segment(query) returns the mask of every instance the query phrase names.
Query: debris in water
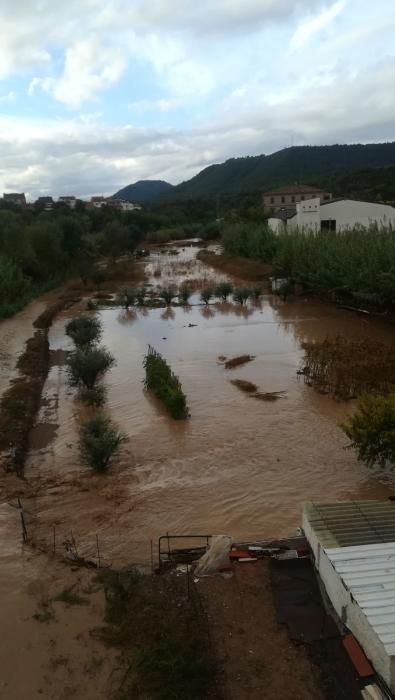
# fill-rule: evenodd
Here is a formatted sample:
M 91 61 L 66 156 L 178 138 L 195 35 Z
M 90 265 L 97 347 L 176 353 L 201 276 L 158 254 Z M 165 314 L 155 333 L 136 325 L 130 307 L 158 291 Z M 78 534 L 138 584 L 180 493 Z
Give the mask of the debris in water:
M 227 357 L 222 355 L 220 355 L 219 357 L 218 355 L 218 360 L 221 362 L 225 362 L 227 359 Z
M 232 384 L 241 390 L 247 393 L 253 393 L 257 392 L 258 387 L 254 383 L 247 380 L 237 379 L 233 380 L 231 380 L 231 384 Z
M 232 369 L 239 366 L 247 363 L 255 359 L 255 357 L 250 355 L 241 355 L 226 361 L 225 364 L 225 368 L 228 369 Z
M 257 392 L 253 394 L 251 394 L 251 397 L 260 400 L 264 401 L 271 402 L 275 401 L 281 398 L 285 398 L 285 396 L 287 392 L 285 391 L 278 391 L 274 392 Z

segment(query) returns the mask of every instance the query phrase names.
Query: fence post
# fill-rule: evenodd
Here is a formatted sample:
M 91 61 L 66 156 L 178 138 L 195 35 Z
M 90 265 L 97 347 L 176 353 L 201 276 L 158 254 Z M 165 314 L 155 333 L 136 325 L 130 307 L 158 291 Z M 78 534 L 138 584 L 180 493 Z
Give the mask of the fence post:
M 21 502 L 20 497 L 18 497 L 18 507 L 20 514 L 22 530 L 23 542 L 26 543 L 28 542 L 28 536 L 24 515 L 23 508 Z

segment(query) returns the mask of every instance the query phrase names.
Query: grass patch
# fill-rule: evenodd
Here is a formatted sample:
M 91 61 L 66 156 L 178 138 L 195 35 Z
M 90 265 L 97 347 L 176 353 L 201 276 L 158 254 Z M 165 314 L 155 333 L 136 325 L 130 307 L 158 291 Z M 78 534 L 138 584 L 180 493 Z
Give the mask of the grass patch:
M 251 259 L 238 256 L 232 256 L 224 254 L 218 255 L 206 250 L 202 250 L 197 254 L 197 258 L 204 263 L 209 265 L 213 268 L 237 278 L 248 281 L 261 283 L 269 278 L 273 273 L 275 267 Z
M 185 577 L 180 578 L 170 574 L 163 576 L 142 576 L 132 572 L 117 573 L 108 571 L 103 574 L 106 602 L 106 626 L 100 634 L 108 644 L 121 649 L 126 671 L 115 700 L 125 700 L 133 698 L 149 698 L 153 700 L 198 700 L 217 697 L 214 685 L 215 666 L 210 655 L 207 622 L 199 604 L 196 589 L 191 590 L 188 598 Z
M 145 389 L 152 392 L 163 402 L 171 416 L 176 419 L 185 419 L 189 417 L 189 411 L 186 401 L 186 397 L 182 390 L 181 384 L 178 378 L 172 371 L 165 359 L 153 348 L 149 346 L 148 352 L 144 359 L 145 379 Z
M 247 355 L 243 355 L 235 357 L 225 361 L 224 365 L 226 369 L 233 369 L 237 367 L 245 364 L 255 359 L 254 356 L 253 356 L 246 354 Z
M 320 392 L 330 395 L 340 400 L 346 400 L 354 398 L 366 393 L 378 393 L 387 394 L 395 389 L 395 345 L 386 345 L 370 339 L 353 340 L 342 336 L 338 336 L 334 338 L 327 337 L 323 342 L 307 342 L 302 345 L 305 355 L 302 368 L 299 372 L 305 376 L 305 380 Z
M 88 605 L 89 601 L 85 598 L 74 592 L 74 586 L 62 590 L 63 591 L 53 598 L 53 602 L 62 602 L 70 606 L 79 606 Z

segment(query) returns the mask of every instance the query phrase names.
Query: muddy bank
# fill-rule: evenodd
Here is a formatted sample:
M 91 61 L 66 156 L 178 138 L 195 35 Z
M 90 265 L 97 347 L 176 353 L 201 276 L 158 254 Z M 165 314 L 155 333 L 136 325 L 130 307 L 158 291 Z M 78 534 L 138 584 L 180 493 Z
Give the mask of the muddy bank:
M 274 267 L 251 259 L 223 254 L 218 255 L 211 250 L 203 250 L 198 253 L 198 259 L 216 269 L 233 277 L 239 278 L 248 281 L 268 283 L 268 278 L 274 273 Z

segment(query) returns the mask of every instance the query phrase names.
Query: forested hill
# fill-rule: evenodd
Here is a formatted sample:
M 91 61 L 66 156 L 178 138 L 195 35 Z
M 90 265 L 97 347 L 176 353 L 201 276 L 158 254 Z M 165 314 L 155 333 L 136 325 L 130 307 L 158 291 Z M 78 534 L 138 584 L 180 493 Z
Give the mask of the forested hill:
M 336 179 L 355 171 L 395 166 L 395 142 L 378 144 L 358 145 L 308 146 L 287 148 L 267 156 L 263 155 L 257 156 L 231 159 L 222 164 L 210 166 L 191 179 L 180 184 L 164 195 L 167 200 L 206 198 L 211 198 L 220 195 L 235 195 L 266 190 L 278 186 L 297 183 L 319 184 L 328 177 L 328 185 Z M 389 170 L 387 175 L 392 176 Z
M 173 185 L 167 182 L 159 180 L 141 180 L 133 184 L 127 186 L 117 192 L 114 196 L 115 199 L 122 199 L 138 203 L 144 203 L 156 200 L 157 198 L 173 189 Z

